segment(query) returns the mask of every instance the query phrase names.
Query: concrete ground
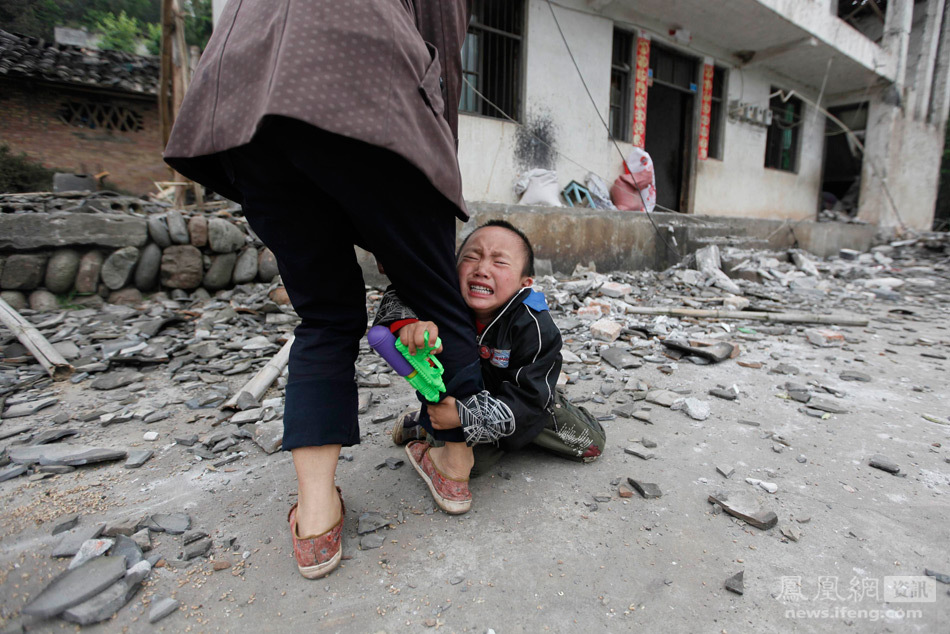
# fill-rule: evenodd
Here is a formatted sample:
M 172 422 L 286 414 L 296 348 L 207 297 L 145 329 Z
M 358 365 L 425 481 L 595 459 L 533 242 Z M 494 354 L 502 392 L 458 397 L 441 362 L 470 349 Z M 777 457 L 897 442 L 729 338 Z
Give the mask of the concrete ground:
M 950 343 L 945 308 L 920 301 L 909 314 L 890 312 L 904 304 L 868 303 L 869 327 L 840 329 L 848 341 L 840 348 L 816 348 L 793 326 L 729 335 L 742 348 L 739 357 L 712 366 L 680 361 L 670 375 L 652 363 L 622 372 L 600 365 L 564 367 L 578 379 L 566 388 L 571 398 L 600 397 L 606 378 L 623 387 L 629 378 L 703 399 L 712 409 L 705 421 L 648 402 L 652 424 L 620 416 L 604 422 L 609 437 L 604 455 L 592 464 L 573 463 L 533 450 L 505 457 L 491 474 L 472 481 L 474 504 L 469 514 L 453 517 L 434 509 L 426 488 L 411 467 L 375 469 L 388 457 L 405 457 L 387 435 L 391 422 L 372 423 L 372 419 L 398 413 L 415 401 L 404 382 L 371 391 L 379 400 L 362 420 L 363 443 L 345 450 L 337 472 L 347 508 L 343 565 L 328 578 L 307 582 L 296 571 L 285 517 L 295 496 L 294 471 L 288 454 L 266 455 L 247 440 L 246 457 L 215 470 L 172 441 L 176 435 L 211 432 L 211 420 L 175 406 L 171 418 L 146 426 L 138 421 L 103 428 L 92 424 L 82 427 L 81 443 L 134 449 L 148 445 L 157 455 L 139 470 L 124 470 L 122 462 L 86 467 L 39 482 L 17 477 L 0 485 L 0 624 L 12 631 L 57 631 L 77 626 L 57 620 L 33 622 L 18 610 L 69 562 L 51 558 L 50 527 L 64 514 L 82 512 L 80 523 L 115 522 L 136 515 L 183 511 L 216 541 L 210 558 L 154 568 L 145 588 L 112 620 L 82 629 L 94 632 L 146 631 L 189 632 L 386 632 L 435 630 L 486 633 L 606 631 L 749 632 L 947 632 L 950 622 L 950 586 L 930 579 L 895 600 L 893 576 L 922 576 L 926 567 L 950 575 L 950 405 L 947 394 Z M 707 496 L 719 491 L 752 494 L 779 518 L 777 527 L 761 531 L 714 509 Z M 845 396 L 823 395 L 848 411 L 821 419 L 806 415 L 783 387 L 788 380 L 839 388 Z M 391 520 L 381 549 L 360 550 L 356 519 L 365 511 L 378 511 Z M 87 410 L 104 396 L 68 382 L 55 384 L 59 411 Z M 147 373 L 145 397 L 154 403 L 180 403 L 181 397 L 161 366 Z M 659 499 L 619 498 L 616 482 L 629 477 L 659 485 Z M 149 626 L 148 602 L 167 595 L 180 600 L 180 610 Z M 182 549 L 180 537 L 156 535 L 153 552 L 173 561 Z M 605 416 L 633 394 L 621 388 L 601 404 L 589 399 L 583 406 Z M 873 454 L 883 454 L 901 467 L 897 476 L 867 465 Z M 706 394 L 718 385 L 740 389 L 737 401 L 720 400 Z M 726 591 L 723 581 L 744 570 L 744 595 Z M 4 421 L 0 428 L 23 422 L 45 423 L 56 410 L 44 410 L 29 418 Z M 845 382 L 838 377 L 847 369 L 869 374 L 870 382 Z M 800 368 L 797 377 L 770 373 L 780 362 Z M 744 481 L 747 477 L 777 484 L 774 495 Z M 656 454 L 646 461 L 624 452 L 627 447 Z M 145 429 L 160 433 L 156 443 L 142 441 Z M 717 465 L 736 469 L 729 480 L 717 473 Z M 584 338 L 566 331 L 568 348 Z M 247 375 L 228 378 L 234 391 Z M 656 449 L 643 449 L 643 438 L 656 442 Z M 700 322 L 701 328 L 716 329 L 717 322 Z M 220 542 L 234 536 L 232 550 Z

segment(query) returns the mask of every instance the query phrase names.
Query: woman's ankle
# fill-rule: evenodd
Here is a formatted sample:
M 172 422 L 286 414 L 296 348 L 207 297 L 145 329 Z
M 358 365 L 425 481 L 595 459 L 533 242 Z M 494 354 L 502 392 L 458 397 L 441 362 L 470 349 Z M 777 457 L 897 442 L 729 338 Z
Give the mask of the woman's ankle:
M 338 524 L 342 514 L 342 504 L 339 495 L 334 487 L 332 496 L 328 497 L 324 495 L 298 495 L 297 517 L 298 537 L 304 537 L 323 534 Z
M 471 448 L 463 443 L 445 443 L 444 447 L 430 449 L 434 454 L 432 458 L 438 468 L 446 475 L 454 479 L 464 480 L 468 478 L 474 463 L 474 455 Z

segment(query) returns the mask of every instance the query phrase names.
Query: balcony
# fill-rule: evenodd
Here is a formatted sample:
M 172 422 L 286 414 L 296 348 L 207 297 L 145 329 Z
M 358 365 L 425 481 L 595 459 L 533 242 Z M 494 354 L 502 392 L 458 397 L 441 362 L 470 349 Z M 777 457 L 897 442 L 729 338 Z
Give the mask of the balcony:
M 819 90 L 827 73 L 824 93 L 829 96 L 866 91 L 874 83 L 895 81 L 897 63 L 896 56 L 836 16 L 837 4 L 826 0 L 622 0 L 618 1 L 588 0 L 590 6 L 660 33 L 676 28 L 689 30 L 693 47 L 732 61 L 739 66 L 765 69 L 796 84 Z

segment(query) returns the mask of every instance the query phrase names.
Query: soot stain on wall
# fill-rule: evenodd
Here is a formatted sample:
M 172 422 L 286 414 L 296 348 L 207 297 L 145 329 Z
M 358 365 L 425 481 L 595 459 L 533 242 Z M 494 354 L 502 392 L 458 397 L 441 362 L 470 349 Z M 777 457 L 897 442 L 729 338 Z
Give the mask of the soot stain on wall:
M 538 114 L 529 116 L 525 124 L 518 127 L 516 135 L 515 154 L 515 160 L 519 167 L 526 170 L 535 168 L 554 169 L 556 164 L 556 157 L 557 127 L 549 114 Z

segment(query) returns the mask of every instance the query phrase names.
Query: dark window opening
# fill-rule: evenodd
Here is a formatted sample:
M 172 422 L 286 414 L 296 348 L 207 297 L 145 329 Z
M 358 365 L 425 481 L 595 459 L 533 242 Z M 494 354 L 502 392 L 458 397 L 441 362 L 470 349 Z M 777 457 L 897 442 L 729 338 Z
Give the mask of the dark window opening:
M 107 103 L 93 102 L 68 101 L 62 104 L 58 112 L 59 119 L 67 125 L 94 130 L 104 130 L 124 132 L 137 132 L 143 130 L 143 124 L 144 118 L 142 114 L 132 109 Z
M 883 40 L 888 0 L 837 0 L 837 3 L 832 3 L 832 10 L 836 12 L 837 17 L 873 41 L 879 43 Z M 914 5 L 920 4 L 928 0 L 913 0 Z
M 725 92 L 725 85 L 726 73 L 724 68 L 714 66 L 713 77 L 713 86 L 711 98 L 711 102 L 709 134 L 708 157 L 721 160 L 723 156 L 723 123 L 724 113 L 723 100 Z
M 855 22 L 867 17 L 877 17 L 883 24 L 887 5 L 887 0 L 837 0 L 837 16 L 843 20 L 850 22 Z
M 632 92 L 631 78 L 633 74 L 632 57 L 634 36 L 631 32 L 615 29 L 613 33 L 613 47 L 611 69 L 609 130 L 611 137 L 617 140 L 629 142 L 632 136 L 631 106 Z
M 655 44 L 650 49 L 650 68 L 652 72 L 653 83 L 660 83 L 672 88 L 676 88 L 691 93 L 696 92 L 696 63 L 694 59 L 681 54 L 671 49 L 667 49 Z
M 521 96 L 522 37 L 524 20 L 524 2 L 503 0 L 473 0 L 471 17 L 467 35 L 461 51 L 463 79 L 459 111 L 497 118 L 520 120 Z
M 801 125 L 803 121 L 803 109 L 802 102 L 793 96 L 784 102 L 781 95 L 777 95 L 770 100 L 769 106 L 772 113 L 772 122 L 767 131 L 765 167 L 792 172 L 797 172 L 798 166 L 798 157 L 801 133 Z M 775 94 L 779 90 L 772 87 L 771 92 Z

